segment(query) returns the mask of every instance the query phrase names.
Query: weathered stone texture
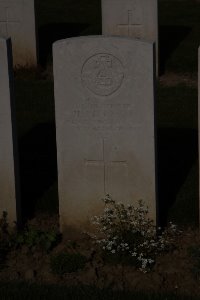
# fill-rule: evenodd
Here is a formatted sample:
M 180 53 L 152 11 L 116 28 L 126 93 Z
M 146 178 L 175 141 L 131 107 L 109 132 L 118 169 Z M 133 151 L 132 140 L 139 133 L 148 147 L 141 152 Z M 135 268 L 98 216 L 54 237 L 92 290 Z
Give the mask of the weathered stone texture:
M 136 204 L 139 199 L 143 199 L 149 206 L 150 215 L 155 221 L 156 217 L 155 166 L 154 105 L 154 74 L 155 68 L 153 60 L 154 50 L 154 44 L 132 39 L 116 37 L 82 37 L 57 41 L 53 47 L 56 120 L 59 194 L 60 216 L 62 230 L 72 227 L 82 228 L 88 223 L 91 216 L 101 211 L 102 207 L 101 199 L 108 193 L 116 200 L 128 204 Z

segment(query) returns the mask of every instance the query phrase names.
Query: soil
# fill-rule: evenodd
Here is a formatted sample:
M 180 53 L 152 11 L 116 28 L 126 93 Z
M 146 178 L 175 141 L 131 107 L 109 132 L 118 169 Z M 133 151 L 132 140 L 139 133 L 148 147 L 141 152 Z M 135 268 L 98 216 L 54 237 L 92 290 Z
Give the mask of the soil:
M 197 87 L 197 78 L 194 78 L 194 76 L 190 76 L 192 75 L 188 73 L 184 74 L 180 74 L 171 72 L 167 72 L 159 78 L 159 81 L 162 86 L 171 87 L 176 86 L 180 84 L 183 84 L 192 87 Z
M 176 242 L 176 247 L 170 253 L 166 253 L 159 256 L 152 270 L 145 274 L 131 266 L 119 264 L 112 265 L 105 262 L 95 249 L 94 245 L 89 239 L 85 237 L 74 243 L 66 239 L 62 241 L 49 253 L 37 248 L 30 250 L 27 246 L 23 246 L 20 250 L 11 251 L 7 258 L 6 267 L 0 270 L 0 281 L 24 280 L 29 282 L 51 284 L 63 284 L 69 286 L 74 286 L 82 284 L 89 285 L 93 285 L 99 288 L 111 288 L 114 290 L 140 290 L 148 292 L 171 292 L 182 295 L 200 296 L 200 263 L 197 265 L 200 260 L 200 252 L 196 259 L 189 254 L 189 248 L 194 247 L 198 251 L 200 244 L 199 230 L 189 228 L 182 231 Z M 62 276 L 53 274 L 50 267 L 50 256 L 65 251 L 76 253 L 80 253 L 87 257 L 87 263 L 83 269 L 73 273 L 69 273 Z M 43 216 L 31 222 L 44 229 L 52 228 L 57 226 L 56 218 L 45 217 Z

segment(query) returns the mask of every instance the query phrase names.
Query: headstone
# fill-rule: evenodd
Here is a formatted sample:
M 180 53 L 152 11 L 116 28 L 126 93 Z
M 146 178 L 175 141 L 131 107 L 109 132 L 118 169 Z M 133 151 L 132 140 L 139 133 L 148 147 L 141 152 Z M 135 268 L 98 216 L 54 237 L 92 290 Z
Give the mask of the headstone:
M 60 215 L 61 230 L 66 231 L 71 228 L 80 229 L 88 226 L 91 216 L 102 211 L 102 198 L 109 193 L 114 200 L 137 205 L 138 199 L 143 199 L 149 207 L 150 215 L 156 221 L 155 163 L 154 110 L 154 44 L 128 38 L 114 37 L 94 37 L 74 38 L 58 41 L 53 45 L 55 99 L 57 143 L 58 175 Z
M 17 220 L 17 212 L 16 197 L 17 193 L 16 186 L 17 188 L 16 175 L 16 159 L 15 155 L 16 149 L 16 145 L 15 140 L 16 136 L 14 136 L 13 131 L 15 130 L 13 122 L 13 115 L 12 108 L 13 110 L 12 87 L 12 64 L 11 47 L 11 43 L 10 39 L 0 38 L 0 218 L 5 210 L 8 214 L 8 220 L 11 225 Z
M 136 38 L 143 39 L 147 41 L 152 41 L 156 43 L 157 61 L 158 61 L 158 13 L 157 0 L 102 0 L 102 34 L 112 36 L 126 36 Z M 157 66 L 158 69 L 158 62 Z
M 199 150 L 198 148 L 199 152 L 199 175 L 200 173 L 200 46 L 198 49 L 198 144 Z M 199 223 L 200 221 L 200 175 L 199 177 Z
M 0 0 L 0 37 L 11 37 L 12 41 L 13 51 L 13 61 L 15 66 L 33 66 L 37 64 L 36 40 L 35 23 L 35 19 L 34 0 Z

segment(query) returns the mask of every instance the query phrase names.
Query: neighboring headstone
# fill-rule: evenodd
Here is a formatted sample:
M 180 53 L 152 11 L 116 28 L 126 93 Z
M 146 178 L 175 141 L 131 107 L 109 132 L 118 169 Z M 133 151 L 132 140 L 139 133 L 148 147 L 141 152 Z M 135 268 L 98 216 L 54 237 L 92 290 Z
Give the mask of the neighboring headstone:
M 91 216 L 101 212 L 102 206 L 101 198 L 109 193 L 113 199 L 125 203 L 137 204 L 138 199 L 143 199 L 149 207 L 151 217 L 156 220 L 155 158 L 154 113 L 154 65 L 153 61 L 154 51 L 154 44 L 132 39 L 116 37 L 95 37 L 75 38 L 57 41 L 53 46 L 55 99 L 57 144 L 58 174 L 60 215 L 61 231 L 73 228 L 82 229 L 87 226 Z
M 33 66 L 37 64 L 36 38 L 35 25 L 35 17 L 34 0 L 0 0 L 0 37 L 11 37 L 12 41 L 13 51 L 13 62 L 15 66 Z
M 0 38 L 0 218 L 5 210 L 8 214 L 8 220 L 12 225 L 17 219 L 17 210 L 16 199 L 17 191 L 16 189 L 17 185 L 16 181 L 17 177 L 15 176 L 17 171 L 16 167 L 16 158 L 14 154 L 16 151 L 16 136 L 14 136 L 13 132 L 15 129 L 13 123 L 13 115 L 12 82 L 12 64 L 11 43 L 10 39 Z
M 112 36 L 126 36 L 136 38 L 143 39 L 147 41 L 151 41 L 156 43 L 157 61 L 158 59 L 158 13 L 157 0 L 102 0 L 102 34 Z
M 198 144 L 199 150 L 198 148 L 199 154 L 199 175 L 200 173 L 200 46 L 198 49 Z M 199 176 L 199 223 L 200 221 L 200 174 Z

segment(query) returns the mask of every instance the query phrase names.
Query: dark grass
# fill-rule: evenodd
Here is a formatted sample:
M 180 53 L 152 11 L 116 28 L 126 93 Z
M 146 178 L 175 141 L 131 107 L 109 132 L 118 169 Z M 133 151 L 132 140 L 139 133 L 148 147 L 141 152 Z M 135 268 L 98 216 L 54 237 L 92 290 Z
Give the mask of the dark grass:
M 46 24 L 51 23 L 61 23 L 65 22 L 74 23 L 88 23 L 91 25 L 95 26 L 99 23 L 101 29 L 101 0 L 76 0 L 78 1 L 70 0 L 60 0 L 59 3 L 55 0 L 47 0 L 39 1 L 41 0 L 36 0 L 37 23 L 39 27 Z
M 38 79 L 30 80 L 24 80 L 16 79 L 15 84 L 15 93 L 17 116 L 17 125 L 19 137 L 20 137 L 28 133 L 35 126 L 40 123 L 54 122 L 55 110 L 54 105 L 53 86 L 53 82 L 48 80 L 42 80 Z
M 166 87 L 158 85 L 157 88 L 157 99 L 156 103 L 157 117 L 157 126 L 160 128 L 186 128 L 197 129 L 198 125 L 198 91 L 197 86 L 189 86 L 185 84 L 180 84 L 170 87 Z
M 52 43 L 57 40 L 76 36 L 101 34 L 101 0 L 59 0 L 59 5 L 57 0 L 36 0 L 37 25 L 37 29 L 39 45 L 39 58 L 40 62 L 44 67 L 52 57 Z
M 159 6 L 159 29 L 160 51 L 160 69 L 161 73 L 167 70 L 179 72 L 179 73 L 186 72 L 197 73 L 197 49 L 199 45 L 200 25 L 200 3 L 194 0 L 172 0 L 158 0 Z M 44 65 L 51 59 L 51 46 L 54 41 L 68 37 L 84 35 L 92 35 L 101 34 L 101 0 L 59 0 L 59 6 L 56 0 L 44 0 L 42 1 L 36 0 L 37 25 L 37 29 L 39 44 L 39 55 L 41 64 Z
M 161 65 L 162 71 L 164 70 L 173 71 L 181 73 L 197 73 L 198 63 L 197 50 L 199 46 L 200 22 L 200 3 L 194 0 L 184 0 L 180 1 L 176 0 L 159 0 L 159 21 L 160 43 L 160 47 Z
M 198 226 L 198 198 L 199 200 L 198 191 L 198 147 L 197 130 L 190 129 L 168 128 L 160 128 L 157 132 L 157 147 L 158 191 L 158 197 L 159 201 L 158 205 L 159 211 L 159 220 L 162 226 L 163 225 L 172 220 L 177 224 L 188 226 Z
M 167 222 L 172 221 L 180 225 L 198 226 L 198 203 L 199 199 L 198 192 L 198 108 L 198 94 L 197 87 L 183 84 L 178 84 L 177 86 L 169 87 L 157 86 L 157 103 L 156 107 L 157 111 L 157 153 L 158 175 L 158 196 L 159 201 L 158 205 L 159 219 L 161 226 Z
M 194 297 L 184 296 L 180 296 L 173 294 L 165 294 L 161 295 L 155 294 L 145 294 L 142 292 L 135 292 L 133 293 L 125 291 L 113 291 L 106 289 L 101 290 L 91 286 L 81 286 L 74 288 L 70 288 L 65 286 L 43 285 L 39 285 L 24 283 L 0 283 L 0 300 L 34 300 L 38 299 L 45 300 L 58 300 L 64 299 L 71 300 L 89 300 L 87 299 L 98 300 L 102 299 L 109 300 L 124 300 L 122 299 L 131 300 L 180 300 L 198 300 Z

